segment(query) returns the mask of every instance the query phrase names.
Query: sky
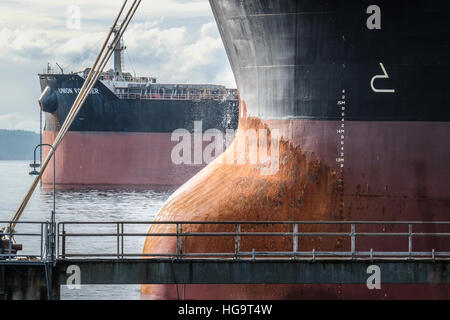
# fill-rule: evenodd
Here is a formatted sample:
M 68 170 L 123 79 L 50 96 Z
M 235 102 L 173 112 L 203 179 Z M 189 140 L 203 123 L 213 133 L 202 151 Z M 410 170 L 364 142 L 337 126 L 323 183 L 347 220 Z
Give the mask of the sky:
M 40 94 L 40 88 L 37 74 L 44 71 L 49 61 L 53 69 L 57 70 L 56 61 L 62 66 L 65 72 L 79 71 L 91 66 L 123 1 L 119 0 L 0 0 L 0 129 L 17 129 L 39 131 L 39 109 L 37 101 Z M 140 76 L 153 76 L 158 78 L 158 82 L 185 83 L 212 83 L 235 87 L 235 82 L 208 0 L 143 0 L 124 36 L 124 42 L 127 49 L 124 55 L 124 70 Z M 112 67 L 111 60 L 105 69 Z

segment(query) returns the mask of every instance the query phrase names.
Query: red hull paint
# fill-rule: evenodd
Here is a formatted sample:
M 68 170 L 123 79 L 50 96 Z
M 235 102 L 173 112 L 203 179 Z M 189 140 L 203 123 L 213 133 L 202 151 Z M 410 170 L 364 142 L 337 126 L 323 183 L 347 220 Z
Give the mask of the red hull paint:
M 182 299 L 184 294 L 184 299 L 193 300 L 213 300 L 217 299 L 238 300 L 244 300 L 248 299 L 257 300 L 271 300 L 275 299 L 290 300 L 309 299 L 326 300 L 347 299 L 352 300 L 372 299 L 380 300 L 384 299 L 389 300 L 425 300 L 450 299 L 450 285 L 402 284 L 387 284 L 381 285 L 381 290 L 368 290 L 365 284 L 328 285 L 324 284 L 286 285 L 280 285 L 263 284 L 259 285 L 245 285 L 246 290 L 252 287 L 253 295 L 249 298 L 249 292 L 244 292 L 242 285 L 213 285 L 214 289 L 221 295 L 211 295 L 211 285 L 186 285 L 186 290 L 183 285 L 178 285 L 178 293 L 175 285 L 167 285 L 162 296 L 141 294 L 141 298 L 148 300 L 157 300 L 164 299 L 175 300 Z
M 392 121 L 386 122 L 376 121 L 372 122 L 346 121 L 344 137 L 344 191 L 346 210 L 345 219 L 350 220 L 417 220 L 421 221 L 446 220 L 450 219 L 450 199 L 449 195 L 450 185 L 450 159 L 449 122 L 400 122 Z M 339 168 L 336 160 L 339 156 L 341 134 L 336 133 L 343 122 L 337 121 L 290 120 L 266 120 L 265 123 L 272 129 L 279 129 L 283 139 L 289 141 L 308 155 L 315 154 L 328 166 L 338 172 Z
M 171 160 L 171 150 L 178 142 L 171 142 L 171 133 L 125 133 L 103 132 L 77 132 L 69 131 L 56 152 L 56 183 L 62 185 L 181 185 L 198 172 L 205 165 L 175 165 Z M 53 177 L 52 162 L 43 175 L 43 185 L 49 185 L 53 183 Z M 57 134 L 57 131 L 44 131 L 44 143 L 52 144 Z M 48 150 L 44 146 L 44 157 Z
M 298 221 L 351 220 L 421 220 L 425 221 L 448 220 L 449 206 L 450 174 L 447 164 L 450 160 L 448 138 L 450 131 L 450 124 L 443 122 L 345 122 L 344 151 L 345 165 L 342 177 L 338 161 L 342 138 L 337 132 L 342 124 L 338 121 L 290 120 L 264 120 L 246 117 L 244 104 L 244 117 L 240 119 L 240 130 L 266 128 L 271 132 L 278 128 L 282 137 L 280 145 L 280 169 L 275 175 L 263 176 L 255 165 L 224 164 L 217 161 L 207 166 L 172 195 L 157 216 L 157 220 L 176 220 L 217 221 L 236 220 L 247 221 L 294 220 Z M 339 299 L 382 298 L 393 299 L 448 298 L 450 294 L 450 285 L 427 285 L 421 284 L 385 285 L 382 290 L 370 290 L 364 285 L 241 285 L 234 286 L 214 285 L 195 285 L 185 287 L 188 299 L 297 299 L 312 298 Z M 356 250 L 407 251 L 407 239 L 392 238 L 383 240 L 368 238 L 357 241 Z M 222 240 L 201 238 L 190 239 L 185 252 L 232 252 L 235 247 Z M 350 250 L 348 240 L 336 239 L 307 239 L 311 241 L 300 241 L 299 250 Z M 291 250 L 283 241 L 258 239 L 241 243 L 241 250 Z M 144 247 L 144 253 L 175 252 L 177 243 L 168 239 L 148 237 Z M 449 243 L 444 239 L 425 238 L 414 241 L 414 250 L 432 250 L 449 251 Z M 142 287 L 142 294 L 162 298 L 176 299 L 175 286 L 151 285 Z M 244 136 L 238 134 L 235 141 L 218 160 L 229 155 L 237 143 Z M 149 232 L 175 232 L 161 225 L 153 225 Z M 187 232 L 204 232 L 207 228 L 191 226 Z M 440 227 L 430 227 L 428 231 L 439 231 Z M 386 229 L 379 232 L 395 231 Z

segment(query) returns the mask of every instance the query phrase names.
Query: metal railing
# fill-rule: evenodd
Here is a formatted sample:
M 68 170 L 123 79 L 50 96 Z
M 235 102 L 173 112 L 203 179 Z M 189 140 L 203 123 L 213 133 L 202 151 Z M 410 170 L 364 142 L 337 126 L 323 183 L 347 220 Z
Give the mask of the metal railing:
M 0 263 L 6 261 L 6 262 L 17 261 L 28 261 L 47 262 L 52 261 L 52 255 L 53 249 L 51 244 L 52 242 L 52 230 L 50 222 L 22 221 L 13 222 L 11 221 L 0 221 L 1 225 L 9 226 L 8 232 L 0 231 Z M 22 244 L 15 243 L 18 237 L 29 238 L 33 239 L 35 249 L 33 254 L 29 254 L 22 253 Z M 13 232 L 12 224 L 17 223 L 16 229 L 20 230 L 22 227 L 27 226 L 35 230 L 20 232 Z
M 156 94 L 124 93 L 115 93 L 121 99 L 130 99 L 135 100 L 133 99 L 148 100 L 194 100 L 192 101 L 208 100 L 223 101 L 221 100 L 233 101 L 237 101 L 238 99 L 237 95 L 223 94 L 163 94 Z
M 291 222 L 271 221 L 260 222 L 230 221 L 117 221 L 115 222 L 59 222 L 57 226 L 57 234 L 58 242 L 57 255 L 58 259 L 82 258 L 114 258 L 118 259 L 135 258 L 163 257 L 176 259 L 195 258 L 247 259 L 268 258 L 311 259 L 311 260 L 344 258 L 349 259 L 373 259 L 377 258 L 400 259 L 450 259 L 450 241 L 446 240 L 444 248 L 437 249 L 433 247 L 415 251 L 414 244 L 420 239 L 450 238 L 450 222 L 388 221 L 348 221 L 344 222 L 328 221 L 295 221 Z M 136 237 L 140 237 L 153 239 L 157 237 L 165 237 L 176 241 L 174 252 L 159 252 L 151 253 L 134 252 L 131 250 L 142 251 L 137 245 Z M 233 244 L 224 252 L 216 252 L 208 245 L 211 241 L 205 240 L 202 244 L 206 252 L 187 252 L 187 243 L 198 237 L 207 237 L 227 239 L 234 239 Z M 250 237 L 256 237 L 260 240 L 269 241 L 277 237 L 282 239 L 281 243 L 284 250 L 242 250 L 242 241 Z M 329 239 L 343 243 L 342 250 L 321 250 L 313 247 L 309 250 L 298 250 L 311 238 Z M 124 231 L 130 227 L 140 225 L 147 227 L 151 225 L 165 225 L 172 228 L 174 232 L 153 233 Z M 361 243 L 361 238 L 374 238 L 370 244 L 376 245 L 379 239 L 391 241 L 380 250 L 369 249 L 357 250 L 357 244 Z M 218 227 L 227 228 L 232 231 L 192 232 L 188 230 L 195 225 L 206 227 Z M 290 229 L 289 231 L 244 231 L 249 228 Z M 311 229 L 323 227 L 346 230 L 318 231 L 301 231 Z M 127 250 L 123 243 L 125 238 L 133 238 L 131 249 Z M 405 246 L 408 250 L 385 250 L 393 244 L 397 246 Z M 102 239 L 101 249 L 89 244 L 96 243 L 93 239 Z M 446 231 L 422 231 L 426 228 L 446 228 Z M 386 232 L 386 229 L 403 228 L 407 230 Z M 95 227 L 96 232 L 88 232 L 84 230 Z M 382 228 L 382 231 L 363 230 Z M 92 239 L 90 241 L 80 240 L 88 238 Z M 106 248 L 110 251 L 98 251 Z M 67 246 L 70 240 L 72 246 Z M 367 240 L 363 246 L 367 247 Z M 84 241 L 84 245 L 79 245 Z
M 57 231 L 56 257 L 60 259 L 81 258 L 114 258 L 118 259 L 133 258 L 163 257 L 177 259 L 198 258 L 247 259 L 266 258 L 315 259 L 334 259 L 338 258 L 361 259 L 387 258 L 392 259 L 450 259 L 450 222 L 384 221 L 350 221 L 346 222 L 324 221 L 297 221 L 291 222 L 269 221 L 261 222 L 223 221 L 116 221 L 114 222 L 58 222 Z M 1 232 L 0 261 L 31 261 L 48 262 L 52 261 L 52 230 L 50 222 L 24 222 L 18 222 L 18 232 L 8 233 Z M 137 238 L 143 240 L 148 238 L 165 237 L 174 242 L 174 252 L 152 252 L 144 254 Z M 260 241 L 267 241 L 277 238 L 283 250 L 258 250 L 249 247 L 250 241 L 244 245 L 248 250 L 242 249 L 245 238 L 256 238 Z M 324 240 L 328 239 L 334 243 L 339 240 L 343 243 L 341 250 L 324 250 L 313 246 L 310 250 L 300 250 L 311 238 Z M 29 238 L 28 245 L 33 241 L 35 251 L 31 254 L 25 254 L 17 250 L 15 240 L 18 236 L 22 240 Z M 189 252 L 187 244 L 199 237 L 205 239 L 202 244 L 206 252 Z M 357 246 L 363 243 L 366 248 L 368 244 L 364 239 L 370 238 L 369 245 L 377 245 L 378 241 L 389 240 L 388 244 L 382 246 L 384 250 L 365 249 L 357 251 Z M 208 246 L 215 238 L 229 242 L 227 247 L 221 253 Z M 149 225 L 164 225 L 172 228 L 173 232 L 147 233 Z M 204 228 L 218 227 L 229 230 L 223 231 L 190 231 L 194 225 Z M 414 250 L 419 239 L 425 239 L 432 244 L 425 248 L 422 240 L 421 250 Z M 404 246 L 407 250 L 395 250 L 389 247 L 389 245 Z M 443 239 L 438 247 L 433 247 L 436 242 L 429 239 Z M 385 229 L 403 228 L 403 231 L 385 231 Z M 138 232 L 128 230 L 132 227 L 144 229 Z M 307 230 L 322 227 L 334 230 Z M 245 231 L 251 229 L 264 228 L 264 231 Z M 125 239 L 130 239 L 129 247 L 125 246 Z M 13 222 L 0 221 L 5 226 Z M 19 231 L 22 229 L 34 229 L 31 231 Z M 427 228 L 432 228 L 432 231 L 423 231 Z M 375 230 L 380 228 L 384 231 Z

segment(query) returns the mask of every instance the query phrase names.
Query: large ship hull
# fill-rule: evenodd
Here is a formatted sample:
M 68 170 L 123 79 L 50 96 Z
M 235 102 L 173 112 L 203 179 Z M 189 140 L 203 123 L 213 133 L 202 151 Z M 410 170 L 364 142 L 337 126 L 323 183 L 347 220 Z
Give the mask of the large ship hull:
M 223 161 L 210 164 L 174 194 L 160 211 L 158 218 L 163 220 L 320 221 L 412 221 L 448 221 L 450 210 L 450 143 L 447 138 L 450 134 L 450 96 L 447 88 L 450 65 L 448 17 L 447 1 L 377 1 L 381 22 L 376 19 L 372 1 L 210 0 L 211 5 L 232 67 L 241 97 L 239 127 L 242 131 L 266 129 L 270 134 L 279 133 L 279 170 L 271 175 L 262 175 L 257 166 L 250 164 L 227 164 Z M 223 286 L 187 286 L 187 297 L 207 296 L 214 299 L 307 298 L 421 298 L 426 291 L 429 298 L 449 298 L 449 285 L 403 284 L 382 286 L 381 290 L 369 290 L 365 285 L 246 285 L 230 286 L 227 291 Z M 407 243 L 394 238 L 382 240 L 368 239 L 357 244 L 357 250 L 406 251 Z M 320 237 L 299 243 L 299 250 L 348 250 L 350 244 L 342 239 L 327 240 Z M 200 239 L 190 243 L 186 252 L 197 252 L 206 248 L 212 252 L 232 252 L 233 248 L 217 241 L 209 241 L 207 245 Z M 246 242 L 246 250 L 290 250 L 286 243 L 261 239 Z M 177 246 L 173 242 L 148 238 L 143 252 L 173 252 Z M 448 240 L 427 237 L 417 245 L 416 250 L 448 250 Z M 175 298 L 175 288 L 168 286 L 144 286 L 142 293 Z M 245 135 L 238 134 L 233 144 L 222 157 L 227 158 L 239 143 L 248 144 Z M 168 232 L 161 226 L 153 226 L 149 232 Z M 215 191 L 214 200 L 208 200 L 209 189 Z M 203 231 L 203 226 L 197 226 L 188 231 Z
M 200 134 L 209 129 L 217 129 L 223 132 L 237 127 L 238 110 L 237 102 L 229 101 L 201 100 L 202 101 L 157 99 L 150 100 L 140 99 L 120 99 L 99 81 L 95 86 L 69 130 L 65 138 L 56 153 L 56 184 L 63 185 L 163 185 L 177 186 L 185 182 L 205 166 L 204 161 L 178 164 L 171 160 L 172 150 L 179 141 L 172 139 L 172 133 L 178 129 L 184 129 L 191 135 L 190 139 L 194 142 L 194 134 Z M 56 75 L 40 75 L 41 87 L 43 91 L 48 85 L 49 89 L 42 102 L 42 108 L 46 113 L 43 143 L 52 144 L 76 97 L 78 90 L 85 80 L 77 75 Z M 53 183 L 53 170 L 46 170 L 43 176 L 43 184 L 48 185 Z M 201 123 L 199 132 L 195 133 L 195 121 Z M 44 146 L 44 153 L 48 152 L 48 148 Z
M 104 132 L 88 131 L 69 131 L 66 135 L 56 154 L 56 184 L 70 186 L 83 185 L 132 185 L 177 186 L 181 185 L 197 173 L 206 164 L 173 164 L 171 157 L 171 153 L 177 142 L 171 141 L 171 133 Z M 50 187 L 53 182 L 53 171 L 50 167 L 43 175 L 43 184 Z M 58 132 L 44 130 L 43 142 L 51 144 L 54 140 Z

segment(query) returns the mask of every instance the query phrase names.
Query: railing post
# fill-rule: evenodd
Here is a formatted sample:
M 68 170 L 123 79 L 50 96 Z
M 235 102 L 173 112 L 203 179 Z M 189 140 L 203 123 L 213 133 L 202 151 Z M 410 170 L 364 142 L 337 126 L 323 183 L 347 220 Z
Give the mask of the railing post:
M 51 221 L 48 225 L 47 229 L 48 249 L 48 261 L 52 262 L 53 251 L 52 242 L 52 224 Z
M 47 262 L 48 257 L 49 253 L 49 248 L 48 227 L 48 223 L 45 223 L 45 229 L 44 227 L 45 236 L 45 242 L 44 246 L 45 250 L 45 261 Z
M 408 249 L 409 259 L 413 258 L 412 257 L 412 224 L 409 224 L 408 227 L 409 231 L 408 240 Z
M 122 221 L 121 226 L 121 257 L 123 260 L 124 256 L 124 224 Z
M 53 262 L 53 228 L 53 224 L 54 223 L 50 222 L 49 227 L 48 237 L 49 249 L 49 261 L 52 262 Z
M 297 236 L 298 230 L 298 224 L 294 224 L 293 227 L 293 257 L 295 260 L 296 253 L 298 250 L 298 234 Z
M 66 239 L 65 224 L 62 224 L 62 240 L 61 238 L 62 243 L 61 247 L 62 253 L 62 258 L 65 259 L 66 249 Z
M 52 263 L 56 262 L 55 261 L 56 249 L 56 228 L 55 215 L 55 211 L 52 211 L 52 215 L 51 230 L 51 249 L 52 253 L 51 257 L 52 259 Z
M 59 258 L 60 256 L 59 252 L 60 234 L 60 225 L 55 223 L 55 227 L 56 231 L 55 234 L 55 260 Z
M 240 238 L 241 226 L 240 224 L 236 224 L 235 233 L 235 258 L 238 259 L 239 259 L 240 245 Z
M 44 237 L 43 230 L 43 223 L 41 223 L 40 226 L 40 235 L 41 239 L 40 244 L 40 259 L 42 262 L 43 258 L 43 244 L 44 246 L 43 237 Z
M 12 224 L 10 221 L 9 226 L 9 235 L 8 250 L 9 248 L 8 256 L 8 260 L 11 260 L 12 258 Z
M 176 227 L 176 253 L 175 253 L 177 257 L 178 259 L 180 254 L 179 243 L 179 225 L 177 222 Z
M 120 259 L 120 223 L 118 223 L 116 224 L 117 238 L 117 259 Z
M 183 231 L 182 224 L 180 224 L 180 250 L 179 255 L 181 260 L 182 259 L 183 249 Z
M 353 260 L 355 257 L 355 249 L 356 245 L 355 232 L 355 224 L 351 224 L 351 255 Z
M 51 251 L 50 258 L 52 263 L 54 262 L 55 254 L 55 230 L 56 230 L 54 222 L 54 211 L 52 211 L 52 216 L 50 224 L 50 253 Z

